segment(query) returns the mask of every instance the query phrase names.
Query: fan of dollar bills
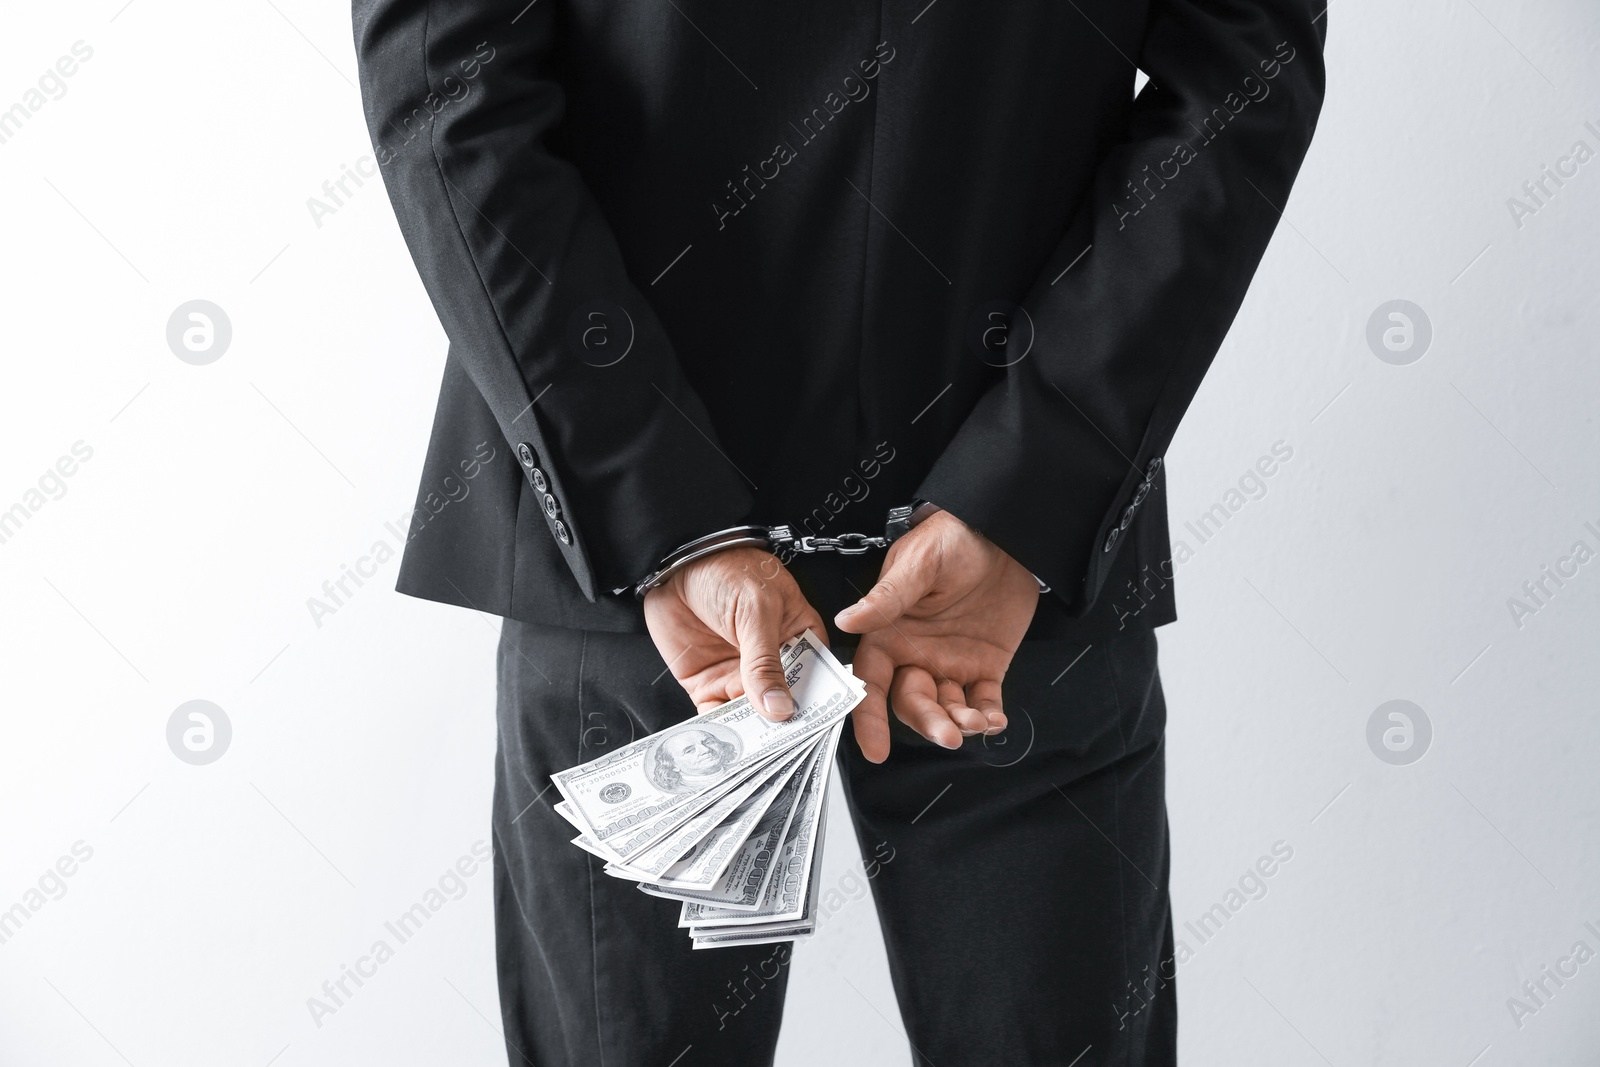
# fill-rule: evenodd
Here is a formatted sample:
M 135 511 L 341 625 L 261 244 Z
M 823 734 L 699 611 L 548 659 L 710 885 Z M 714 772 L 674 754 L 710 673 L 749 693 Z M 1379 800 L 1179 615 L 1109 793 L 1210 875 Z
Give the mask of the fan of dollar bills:
M 801 939 L 814 933 L 827 797 L 834 753 L 847 715 L 864 697 L 864 687 L 810 630 L 782 646 L 781 661 L 797 710 L 790 720 L 776 724 L 761 716 L 746 696 L 636 741 L 602 757 L 552 776 L 563 798 L 554 808 L 580 831 L 572 843 L 607 861 L 605 873 L 636 882 L 646 894 L 683 901 L 679 926 L 688 928 L 696 949 Z

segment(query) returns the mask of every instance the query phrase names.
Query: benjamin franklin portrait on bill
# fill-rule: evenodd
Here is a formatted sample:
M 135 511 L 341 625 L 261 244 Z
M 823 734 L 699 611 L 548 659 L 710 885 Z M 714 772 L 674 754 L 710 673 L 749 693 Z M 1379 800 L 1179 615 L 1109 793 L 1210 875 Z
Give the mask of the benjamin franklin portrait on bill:
M 742 747 L 736 734 L 716 723 L 694 723 L 666 734 L 655 744 L 644 760 L 645 774 L 657 788 L 670 793 L 689 793 L 709 786 L 721 779 L 742 754 Z

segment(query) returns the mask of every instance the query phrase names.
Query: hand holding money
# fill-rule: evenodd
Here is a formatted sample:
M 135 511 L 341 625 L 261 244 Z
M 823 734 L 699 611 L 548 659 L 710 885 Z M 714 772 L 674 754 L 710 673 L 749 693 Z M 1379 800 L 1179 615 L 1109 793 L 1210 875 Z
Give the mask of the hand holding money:
M 690 564 L 646 596 L 644 610 L 647 627 L 664 661 L 702 713 L 743 694 L 750 694 L 757 709 L 769 719 L 786 719 L 793 709 L 779 663 L 779 647 L 788 636 L 804 631 L 825 634 L 824 624 L 779 560 L 767 551 L 746 547 L 721 551 Z
M 682 901 L 680 925 L 688 928 L 697 948 L 797 939 L 813 933 L 827 793 L 835 751 L 845 718 L 864 697 L 864 688 L 811 630 L 782 644 L 778 654 L 779 677 L 793 701 L 794 713 L 784 721 L 770 721 L 744 696 L 552 777 L 563 798 L 555 809 L 579 831 L 572 843 L 606 860 L 606 873 L 638 882 L 642 892 Z

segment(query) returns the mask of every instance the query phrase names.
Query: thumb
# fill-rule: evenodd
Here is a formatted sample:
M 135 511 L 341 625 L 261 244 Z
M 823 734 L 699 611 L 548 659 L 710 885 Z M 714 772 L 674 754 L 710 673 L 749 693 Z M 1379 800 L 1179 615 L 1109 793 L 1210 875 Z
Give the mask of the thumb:
M 793 715 L 796 708 L 784 677 L 779 651 L 783 639 L 781 633 L 781 604 L 774 598 L 756 598 L 749 614 L 735 619 L 735 635 L 739 645 L 741 679 L 745 693 L 761 714 L 771 721 L 785 721 Z
M 835 623 L 844 632 L 862 634 L 882 629 L 891 625 L 931 591 L 937 577 L 937 567 L 930 553 L 902 553 L 887 562 L 880 579 L 866 595 L 836 616 Z

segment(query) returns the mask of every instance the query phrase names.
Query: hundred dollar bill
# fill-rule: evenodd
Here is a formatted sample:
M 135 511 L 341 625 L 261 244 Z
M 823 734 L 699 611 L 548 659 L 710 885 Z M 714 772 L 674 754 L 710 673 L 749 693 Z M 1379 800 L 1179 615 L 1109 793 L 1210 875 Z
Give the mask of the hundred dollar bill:
M 758 907 L 770 881 L 780 854 L 783 837 L 793 817 L 797 798 L 810 772 L 811 760 L 817 758 L 814 751 L 805 764 L 795 769 L 784 783 L 780 795 L 775 798 L 714 885 L 707 889 L 689 889 L 657 883 L 641 882 L 639 888 L 647 894 L 674 900 L 704 903 L 735 910 L 753 910 Z
M 553 806 L 553 810 L 581 832 L 583 828 L 582 824 L 572 812 L 570 806 L 564 801 L 557 801 Z
M 815 934 L 815 928 L 813 924 L 795 923 L 772 929 L 760 927 L 717 929 L 692 938 L 692 949 L 697 950 L 724 947 L 769 944 L 779 942 L 797 942 L 807 940 Z
M 809 867 L 809 884 L 802 916 L 797 920 L 722 927 L 695 927 L 690 930 L 694 950 L 734 945 L 749 945 L 808 939 L 815 933 L 824 839 L 826 832 L 826 822 L 824 813 Z
M 755 933 L 737 933 L 729 931 L 721 931 L 701 937 L 695 937 L 692 942 L 692 949 L 697 950 L 724 947 L 771 944 L 779 942 L 799 942 L 809 940 L 815 933 L 815 928 L 802 925 L 793 930 L 777 931 L 759 931 Z
M 764 779 L 757 775 L 729 783 L 738 790 L 730 797 L 730 790 L 718 791 L 703 798 L 706 802 L 700 811 L 687 813 L 688 820 L 644 852 L 637 854 L 631 862 L 638 868 L 625 868 L 614 854 L 589 838 L 580 823 L 563 801 L 556 804 L 555 809 L 580 832 L 570 842 L 606 861 L 605 873 L 618 877 L 636 879 L 653 876 L 651 872 L 669 867 L 694 847 L 699 835 L 724 820 L 728 808 L 715 806 L 726 798 L 735 804 L 764 785 Z
M 790 720 L 774 724 L 760 715 L 745 695 L 715 710 L 636 741 L 588 763 L 557 773 L 552 779 L 591 842 L 620 860 L 628 860 L 659 840 L 661 820 L 687 809 L 704 793 L 826 731 L 841 721 L 863 696 L 859 683 L 809 630 L 781 648 L 781 662 L 798 710 Z
M 674 809 L 630 831 L 625 839 L 607 844 L 594 843 L 614 865 L 649 865 L 659 869 L 659 860 L 664 856 L 673 862 L 683 857 L 704 832 L 708 832 L 754 791 L 770 783 L 776 772 L 815 739 L 802 739 L 798 746 L 781 746 L 757 762 L 694 797 L 680 808 Z M 625 851 L 627 858 L 623 858 L 618 851 Z
M 820 856 L 819 837 L 835 749 L 843 726 L 841 722 L 830 733 L 818 759 L 812 764 L 789 828 L 784 837 L 777 866 L 758 908 L 748 911 L 725 909 L 697 902 L 684 902 L 679 927 L 704 928 L 796 921 L 804 918 L 812 869 Z
M 782 794 L 788 781 L 803 776 L 801 772 L 809 765 L 816 743 L 811 743 L 791 760 L 786 762 L 780 774 L 776 775 L 760 793 L 752 797 L 700 841 L 678 862 L 652 881 L 663 889 L 709 890 L 717 885 L 722 875 L 740 853 L 742 846 L 752 835 L 775 800 Z
M 810 750 L 804 750 L 778 759 L 769 773 L 758 775 L 699 812 L 653 847 L 624 863 L 612 862 L 605 872 L 621 878 L 666 882 L 702 888 L 712 886 L 741 841 L 747 836 Z
M 597 844 L 614 863 L 646 862 L 666 848 L 677 848 L 673 858 L 680 858 L 695 839 L 685 831 L 688 824 L 713 826 L 717 819 L 708 824 L 701 823 L 699 818 L 714 806 L 720 807 L 720 815 L 724 815 L 731 809 L 724 803 L 737 791 L 740 795 L 732 799 L 735 805 L 768 778 L 775 766 L 793 753 L 787 747 L 777 749 L 750 766 L 694 796 L 681 806 L 670 809 L 649 821 L 630 829 L 624 838 L 602 845 Z
M 581 833 L 575 837 L 569 842 L 607 862 L 611 862 L 611 857 L 597 846 Z
M 781 758 L 731 779 L 726 785 L 707 792 L 680 813 L 674 828 L 662 830 L 662 837 L 647 848 L 625 861 L 581 832 L 570 842 L 606 861 L 605 874 L 629 880 L 643 880 L 659 876 L 699 846 L 704 839 L 754 795 L 770 795 L 781 782 L 772 782 L 773 766 L 782 769 L 793 766 L 795 761 L 804 757 L 804 752 L 796 754 L 779 753 Z M 581 826 L 569 809 L 564 816 L 575 826 Z

